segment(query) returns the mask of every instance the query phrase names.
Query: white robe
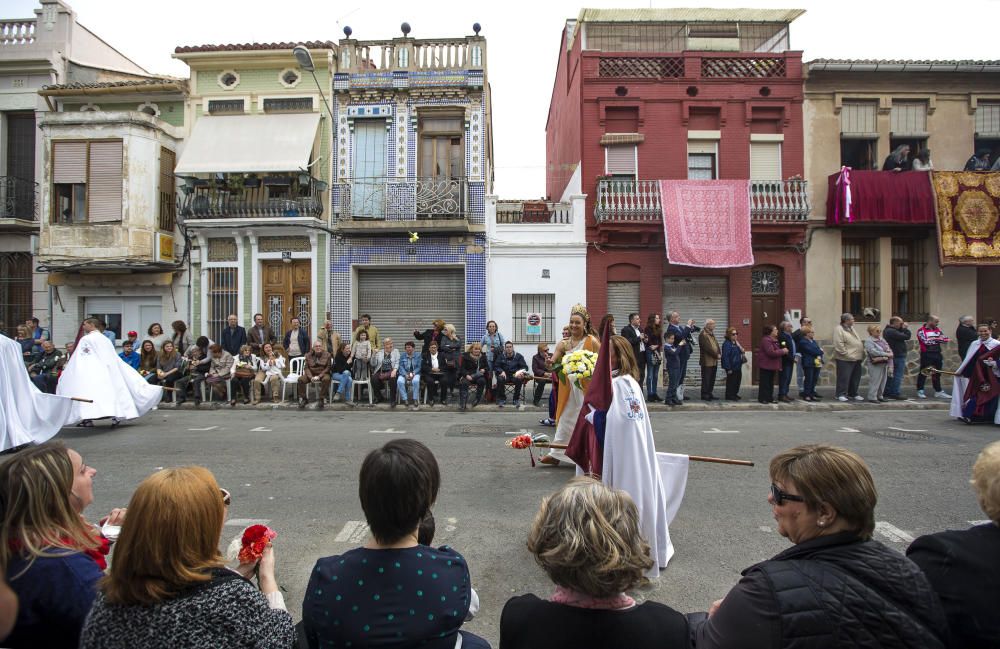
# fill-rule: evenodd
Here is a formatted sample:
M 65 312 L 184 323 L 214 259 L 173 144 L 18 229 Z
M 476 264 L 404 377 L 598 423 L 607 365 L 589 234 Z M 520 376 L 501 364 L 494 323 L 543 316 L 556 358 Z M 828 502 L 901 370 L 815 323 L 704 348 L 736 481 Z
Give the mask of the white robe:
M 642 390 L 633 377 L 626 375 L 613 378 L 613 402 L 607 413 L 603 455 L 602 481 L 610 487 L 626 491 L 636 503 L 639 514 L 641 532 L 650 546 L 650 553 L 655 565 L 646 573 L 649 578 L 658 577 L 660 568 L 666 567 L 674 552 L 668 529 L 668 500 L 655 447 L 652 429 Z
M 31 380 L 25 367 L 20 344 L 0 334 L 0 451 L 6 450 L 29 443 L 41 443 L 50 439 L 64 426 L 79 420 L 77 413 L 77 404 L 66 398 L 41 392 Z
M 120 419 L 133 419 L 141 416 L 155 407 L 161 399 L 162 389 L 147 382 L 138 372 L 119 357 L 110 341 L 98 331 L 93 331 L 81 338 L 64 370 L 57 387 L 57 394 L 92 399 L 94 403 L 81 403 L 79 410 L 80 417 L 87 420 L 114 417 Z
M 968 379 L 960 374 L 973 359 L 983 343 L 981 339 L 977 339 L 971 343 L 962 363 L 956 371 L 958 375 L 954 376 L 949 413 L 951 417 L 959 418 L 963 417 L 962 411 L 964 398 L 964 394 L 968 386 Z M 1000 341 L 990 338 L 986 342 L 987 348 L 991 350 L 1000 345 Z M 1000 419 L 1000 409 L 998 407 L 997 418 Z M 995 367 L 993 372 L 1000 376 Z M 999 423 L 995 418 L 995 423 Z

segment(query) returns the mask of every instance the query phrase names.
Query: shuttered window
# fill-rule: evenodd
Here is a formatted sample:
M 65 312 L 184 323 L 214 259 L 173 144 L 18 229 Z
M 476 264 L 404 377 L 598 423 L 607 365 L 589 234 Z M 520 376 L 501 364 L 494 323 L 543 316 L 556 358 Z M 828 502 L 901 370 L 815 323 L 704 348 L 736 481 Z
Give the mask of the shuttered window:
M 358 268 L 357 316 L 367 313 L 379 330 L 381 338 L 392 337 L 396 349 L 403 350 L 405 342 L 413 339 L 413 330 L 423 331 L 431 326 L 434 319 L 440 318 L 453 325 L 464 345 L 473 340 L 478 341 L 484 332 L 467 332 L 465 318 L 465 273 L 463 268 L 437 268 L 410 265 L 403 267 L 386 269 L 376 268 Z
M 640 283 L 636 281 L 627 281 L 623 282 L 608 282 L 608 312 L 614 316 L 616 329 L 619 333 L 629 322 L 628 314 L 639 311 L 640 289 Z
M 920 101 L 893 101 L 890 114 L 891 130 L 893 136 L 904 135 L 925 135 L 927 131 L 927 103 Z
M 121 140 L 111 142 L 91 142 L 88 175 L 88 202 L 89 220 L 94 223 L 120 221 L 122 217 L 123 180 L 122 175 L 123 161 Z
M 634 107 L 610 107 L 606 109 L 605 129 L 605 133 L 637 133 L 638 129 L 639 115 L 638 108 Z
M 843 136 L 866 137 L 877 137 L 877 127 L 876 123 L 877 105 L 875 101 L 845 101 L 842 106 L 841 113 L 841 131 Z
M 86 142 L 61 142 L 55 141 L 53 145 L 53 182 L 57 184 L 72 184 L 85 183 L 87 176 L 87 152 L 88 146 Z
M 176 205 L 174 171 L 176 157 L 174 151 L 161 147 L 160 151 L 159 188 L 159 229 L 168 232 L 174 232 L 176 217 Z
M 686 323 L 689 318 L 695 319 L 698 326 L 702 327 L 705 320 L 712 319 L 716 322 L 715 335 L 721 347 L 725 330 L 729 324 L 729 294 L 728 277 L 675 277 L 663 279 L 663 290 L 662 312 L 665 322 L 672 311 L 679 311 L 682 323 Z M 699 350 L 696 346 L 693 350 L 694 356 L 688 364 L 685 382 L 688 386 L 700 384 L 700 367 L 698 361 Z M 720 371 L 717 377 L 718 382 L 725 382 L 725 373 Z M 699 334 L 695 333 L 692 337 L 697 344 Z M 663 328 L 666 333 L 667 327 L 666 321 Z
M 1000 102 L 979 102 L 977 106 L 976 115 L 976 126 L 975 131 L 980 136 L 988 135 L 1000 137 Z
M 616 175 L 635 176 L 637 173 L 637 168 L 636 157 L 637 149 L 635 145 L 619 145 L 606 147 L 606 172 L 610 175 Z
M 781 142 L 752 142 L 750 146 L 750 155 L 751 167 L 750 174 L 751 180 L 781 180 Z

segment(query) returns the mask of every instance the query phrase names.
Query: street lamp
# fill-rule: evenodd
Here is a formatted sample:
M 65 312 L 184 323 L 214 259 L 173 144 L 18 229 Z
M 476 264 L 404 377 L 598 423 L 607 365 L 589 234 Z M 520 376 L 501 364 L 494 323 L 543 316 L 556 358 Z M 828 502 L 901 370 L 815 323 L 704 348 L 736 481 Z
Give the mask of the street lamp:
M 315 65 L 310 52 L 305 45 L 296 45 L 292 51 L 294 56 L 300 68 L 306 71 L 310 72 L 319 91 L 328 112 L 331 118 L 331 124 L 335 124 L 335 119 L 326 98 L 325 93 L 322 88 L 315 73 Z

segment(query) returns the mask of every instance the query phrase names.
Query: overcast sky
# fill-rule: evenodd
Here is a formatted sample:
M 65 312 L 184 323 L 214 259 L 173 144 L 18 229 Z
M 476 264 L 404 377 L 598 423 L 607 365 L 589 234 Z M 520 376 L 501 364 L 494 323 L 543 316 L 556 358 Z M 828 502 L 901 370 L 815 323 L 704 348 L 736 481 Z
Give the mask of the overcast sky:
M 581 7 L 720 7 L 803 8 L 808 12 L 791 25 L 791 47 L 803 50 L 805 59 L 826 58 L 1000 59 L 1000 0 L 966 0 L 958 3 L 890 0 L 831 0 L 791 2 L 756 0 L 689 2 L 606 0 L 583 5 L 563 0 L 495 0 L 484 2 L 439 2 L 415 3 L 410 0 L 280 0 L 176 0 L 160 5 L 139 0 L 69 0 L 82 23 L 150 72 L 187 77 L 188 67 L 171 57 L 175 45 L 318 40 L 339 40 L 344 25 L 351 25 L 355 39 L 383 39 L 395 37 L 403 20 L 411 24 L 414 38 L 454 37 L 472 33 L 472 23 L 480 22 L 489 47 L 488 76 L 493 90 L 496 192 L 503 198 L 533 198 L 545 194 L 545 125 L 560 38 L 566 19 L 577 16 Z M 0 18 L 31 17 L 36 0 L 3 0 Z

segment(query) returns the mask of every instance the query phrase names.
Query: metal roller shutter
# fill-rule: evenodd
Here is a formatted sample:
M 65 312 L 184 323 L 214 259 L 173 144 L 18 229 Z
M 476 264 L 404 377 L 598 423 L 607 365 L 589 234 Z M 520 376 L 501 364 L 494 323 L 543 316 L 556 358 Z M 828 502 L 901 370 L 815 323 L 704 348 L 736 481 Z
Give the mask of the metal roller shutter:
M 781 179 L 781 144 L 777 142 L 752 142 L 750 148 L 751 180 L 767 181 Z
M 88 201 L 89 221 L 94 222 L 107 222 L 120 221 L 122 217 L 123 197 L 123 145 L 121 141 L 91 142 L 90 148 L 88 187 Z
M 606 147 L 606 170 L 609 175 L 636 175 L 636 145 L 628 145 L 614 145 Z
M 728 323 L 729 308 L 728 299 L 728 277 L 683 277 L 681 278 L 665 278 L 663 284 L 663 315 L 665 321 L 671 311 L 678 311 L 684 324 L 691 317 L 700 328 L 706 319 L 712 319 L 716 321 L 715 334 L 721 346 Z M 685 385 L 700 385 L 701 375 L 699 363 L 699 349 L 697 345 L 688 364 Z M 717 383 L 724 383 L 724 373 L 719 370 Z M 694 338 L 697 344 L 697 334 Z
M 623 327 L 628 324 L 628 313 L 639 312 L 639 282 L 608 282 L 608 312 L 614 315 L 616 329 L 620 333 Z M 593 325 L 595 329 L 599 327 L 604 314 L 591 314 L 593 319 Z
M 366 313 L 370 315 L 382 338 L 393 337 L 396 349 L 402 350 L 406 341 L 414 339 L 412 333 L 415 329 L 422 331 L 432 326 L 432 321 L 439 318 L 454 325 L 464 344 L 467 337 L 465 322 L 465 274 L 462 268 L 425 268 L 409 266 L 405 268 L 377 269 L 361 268 L 358 272 L 358 316 Z

